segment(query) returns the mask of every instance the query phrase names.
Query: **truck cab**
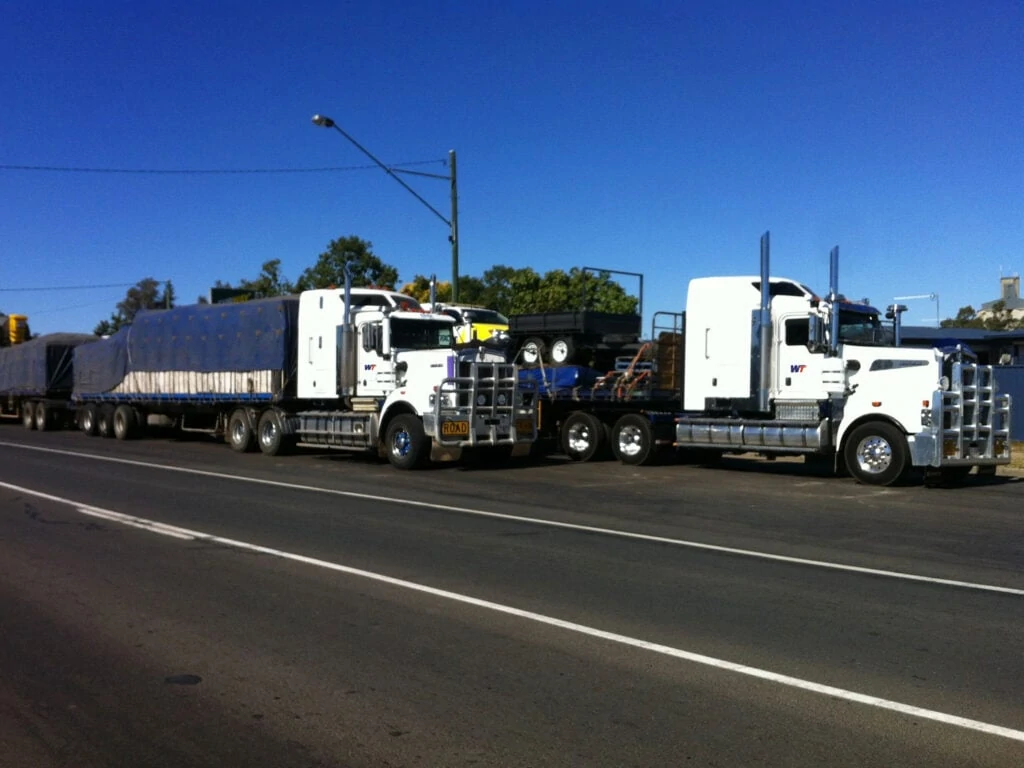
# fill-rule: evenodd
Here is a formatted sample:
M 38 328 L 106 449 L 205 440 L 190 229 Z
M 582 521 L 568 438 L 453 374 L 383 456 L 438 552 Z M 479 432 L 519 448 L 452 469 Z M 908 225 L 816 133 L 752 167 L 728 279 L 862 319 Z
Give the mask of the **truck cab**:
M 459 458 L 460 450 L 502 446 L 527 452 L 535 434 L 534 404 L 520 390 L 515 366 L 507 362 L 505 351 L 482 346 L 457 348 L 454 318 L 425 311 L 413 298 L 377 289 L 351 289 L 347 305 L 343 289 L 325 289 L 302 292 L 299 302 L 297 397 L 317 407 L 299 415 L 303 441 L 317 443 L 344 435 L 344 439 L 378 446 L 396 466 L 413 465 L 425 456 L 423 443 L 433 459 Z M 330 428 L 337 434 L 316 437 Z M 339 401 L 345 408 L 344 414 L 337 411 Z
M 887 486 L 901 479 L 911 467 L 921 467 L 927 476 L 957 477 L 977 466 L 981 473 L 1010 462 L 1009 397 L 998 394 L 991 366 L 978 365 L 968 352 L 896 347 L 896 334 L 883 324 L 877 308 L 843 299 L 834 283 L 825 299 L 797 280 L 768 277 L 766 243 L 763 239 L 761 276 L 696 278 L 689 283 L 685 320 L 683 412 L 676 420 L 676 447 L 802 455 L 827 454 L 862 482 Z M 833 250 L 833 275 L 838 274 L 838 250 Z
M 454 320 L 455 325 L 456 343 L 464 344 L 476 341 L 485 341 L 493 338 L 497 339 L 507 336 L 509 328 L 509 319 L 495 310 L 477 306 L 465 305 L 450 305 L 437 303 L 424 305 L 427 310 L 450 317 Z

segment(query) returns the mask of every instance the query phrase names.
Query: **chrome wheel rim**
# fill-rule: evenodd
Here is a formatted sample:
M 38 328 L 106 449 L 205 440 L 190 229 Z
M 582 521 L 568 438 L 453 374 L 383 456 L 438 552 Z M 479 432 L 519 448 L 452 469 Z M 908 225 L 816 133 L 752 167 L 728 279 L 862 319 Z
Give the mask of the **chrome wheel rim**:
M 856 458 L 859 469 L 863 472 L 875 475 L 883 473 L 891 466 L 893 459 L 893 450 L 889 442 L 880 436 L 874 435 L 861 440 L 856 449 Z
M 589 425 L 583 423 L 579 423 L 571 426 L 568 431 L 568 444 L 571 451 L 579 454 L 583 454 L 591 447 L 593 439 L 593 435 Z
M 277 434 L 277 427 L 272 421 L 268 420 L 260 426 L 260 441 L 262 446 L 269 448 L 274 444 Z
M 392 438 L 391 447 L 392 454 L 398 457 L 405 457 L 410 451 L 412 446 L 412 442 L 410 434 L 408 430 L 402 429 L 395 432 Z
M 244 443 L 246 438 L 246 428 L 244 423 L 240 419 L 234 423 L 231 432 L 231 438 L 233 443 L 240 445 Z
M 630 425 L 619 429 L 617 442 L 620 454 L 630 457 L 634 457 L 640 453 L 643 447 L 643 435 L 642 431 L 639 427 Z

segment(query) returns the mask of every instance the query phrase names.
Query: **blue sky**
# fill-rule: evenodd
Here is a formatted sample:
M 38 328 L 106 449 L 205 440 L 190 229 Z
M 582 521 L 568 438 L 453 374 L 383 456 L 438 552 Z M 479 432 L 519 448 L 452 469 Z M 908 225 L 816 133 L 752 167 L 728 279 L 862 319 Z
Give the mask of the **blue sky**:
M 338 134 L 310 125 L 313 113 L 327 114 L 385 163 L 442 159 L 458 150 L 461 271 L 476 276 L 495 263 L 547 269 L 586 265 L 645 272 L 647 309 L 681 310 L 691 276 L 756 273 L 759 235 L 772 231 L 773 272 L 826 289 L 829 248 L 840 245 L 842 292 L 883 305 L 896 295 L 938 293 L 942 316 L 998 296 L 998 276 L 1024 270 L 1024 7 L 1017 0 L 842 2 L 344 2 L 60 2 L 5 0 L 0 34 L 0 165 L 144 169 L 257 169 L 361 166 L 368 160 Z M 54 173 L 0 169 L 0 290 L 0 311 L 28 313 L 35 332 L 89 331 L 125 293 L 123 288 L 39 292 L 8 289 L 132 283 L 145 276 L 173 280 L 181 301 L 193 301 L 216 280 L 255 276 L 262 262 L 277 257 L 293 279 L 337 236 L 359 235 L 408 280 L 418 273 L 450 275 L 447 227 L 379 169 L 325 173 L 208 175 Z M 442 180 L 406 179 L 437 208 L 448 213 L 448 187 Z M 907 323 L 935 321 L 934 301 L 912 301 Z

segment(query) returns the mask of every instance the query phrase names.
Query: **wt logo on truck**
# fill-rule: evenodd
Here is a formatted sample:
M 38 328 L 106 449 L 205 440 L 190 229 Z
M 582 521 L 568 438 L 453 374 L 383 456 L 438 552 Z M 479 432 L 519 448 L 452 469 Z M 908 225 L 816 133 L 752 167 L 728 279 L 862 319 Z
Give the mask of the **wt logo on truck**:
M 364 370 L 368 371 L 372 371 L 376 368 L 376 364 L 367 363 L 365 364 L 364 365 Z
M 807 367 L 806 364 L 791 364 L 790 369 L 790 373 L 800 373 L 804 372 L 805 368 Z

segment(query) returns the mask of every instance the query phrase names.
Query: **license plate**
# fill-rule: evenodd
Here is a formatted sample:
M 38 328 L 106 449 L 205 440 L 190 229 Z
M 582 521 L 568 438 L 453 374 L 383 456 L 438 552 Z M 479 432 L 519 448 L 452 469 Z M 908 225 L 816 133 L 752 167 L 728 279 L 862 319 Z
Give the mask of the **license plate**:
M 466 420 L 458 421 L 444 421 L 441 425 L 441 432 L 442 436 L 454 436 L 469 437 L 469 422 Z
M 533 422 L 529 419 L 517 419 L 515 422 L 515 431 L 521 435 L 527 434 L 531 434 L 533 430 Z

